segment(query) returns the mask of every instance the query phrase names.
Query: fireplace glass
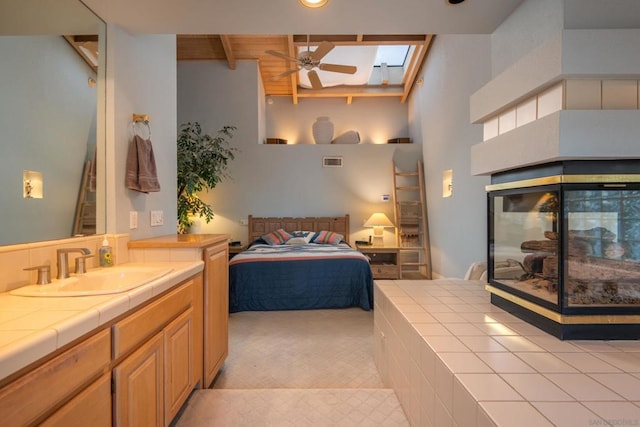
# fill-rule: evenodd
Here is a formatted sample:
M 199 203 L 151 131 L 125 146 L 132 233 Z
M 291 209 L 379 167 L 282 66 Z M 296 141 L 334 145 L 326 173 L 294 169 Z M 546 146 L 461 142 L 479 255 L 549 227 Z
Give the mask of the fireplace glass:
M 564 214 L 567 226 L 567 235 L 565 287 L 568 307 L 594 306 L 609 307 L 640 306 L 640 191 L 631 189 L 613 189 L 578 190 L 568 189 L 564 191 Z
M 491 203 L 490 246 L 490 278 L 494 282 L 514 290 L 519 296 L 532 297 L 556 308 L 559 303 L 558 280 L 559 269 L 558 265 L 559 244 L 558 233 L 559 193 L 558 189 L 547 189 L 542 191 L 519 190 L 493 195 L 490 199 Z
M 640 304 L 640 188 L 636 185 L 612 186 L 589 184 L 562 184 L 494 192 L 490 193 L 489 254 L 489 279 L 492 284 L 513 294 L 558 312 L 579 314 L 592 313 L 604 314 L 624 312 L 635 313 Z

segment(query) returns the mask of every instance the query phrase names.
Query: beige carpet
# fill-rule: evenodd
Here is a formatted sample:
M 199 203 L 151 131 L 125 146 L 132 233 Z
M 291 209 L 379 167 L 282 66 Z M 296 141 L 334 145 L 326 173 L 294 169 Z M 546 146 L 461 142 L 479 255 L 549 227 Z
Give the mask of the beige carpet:
M 384 388 L 374 364 L 373 313 L 354 309 L 235 313 L 230 316 L 230 349 L 228 358 L 212 389 L 194 392 L 176 426 L 409 426 L 407 420 L 393 391 Z

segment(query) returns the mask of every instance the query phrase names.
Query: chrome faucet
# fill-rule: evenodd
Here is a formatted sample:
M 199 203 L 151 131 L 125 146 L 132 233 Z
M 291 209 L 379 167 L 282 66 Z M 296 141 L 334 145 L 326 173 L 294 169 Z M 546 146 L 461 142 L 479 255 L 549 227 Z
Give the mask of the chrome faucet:
M 67 249 L 57 249 L 57 280 L 68 278 L 69 277 L 68 258 L 68 253 L 72 253 L 77 252 L 86 255 L 90 255 L 90 250 L 86 248 L 71 248 Z

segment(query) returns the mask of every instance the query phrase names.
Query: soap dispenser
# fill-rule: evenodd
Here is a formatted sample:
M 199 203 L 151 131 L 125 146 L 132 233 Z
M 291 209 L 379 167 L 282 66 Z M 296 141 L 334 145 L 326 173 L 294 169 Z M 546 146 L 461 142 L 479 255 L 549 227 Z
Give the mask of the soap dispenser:
M 105 237 L 99 250 L 99 262 L 101 267 L 108 267 L 113 266 L 113 257 L 112 248 L 109 244 L 109 240 Z

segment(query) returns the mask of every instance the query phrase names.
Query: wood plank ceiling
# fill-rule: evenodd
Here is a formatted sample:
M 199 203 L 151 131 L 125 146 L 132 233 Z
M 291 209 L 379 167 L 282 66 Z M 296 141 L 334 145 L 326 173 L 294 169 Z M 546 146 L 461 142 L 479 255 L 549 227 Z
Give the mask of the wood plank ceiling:
M 411 58 L 407 58 L 405 76 L 401 84 L 384 84 L 356 86 L 342 86 L 330 87 L 317 90 L 303 88 L 298 85 L 298 73 L 294 73 L 287 77 L 276 79 L 274 78 L 289 69 L 291 63 L 264 52 L 271 50 L 283 53 L 291 57 L 296 57 L 296 48 L 307 44 L 307 35 L 177 35 L 177 57 L 178 61 L 199 60 L 219 60 L 226 61 L 231 69 L 235 69 L 237 60 L 257 60 L 266 96 L 289 96 L 296 105 L 300 98 L 344 98 L 348 104 L 356 97 L 396 97 L 403 103 L 407 100 L 422 66 L 426 58 L 434 36 L 427 34 L 418 35 L 309 35 L 311 44 L 328 40 L 337 46 L 389 45 L 415 45 Z

